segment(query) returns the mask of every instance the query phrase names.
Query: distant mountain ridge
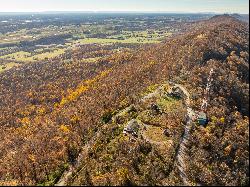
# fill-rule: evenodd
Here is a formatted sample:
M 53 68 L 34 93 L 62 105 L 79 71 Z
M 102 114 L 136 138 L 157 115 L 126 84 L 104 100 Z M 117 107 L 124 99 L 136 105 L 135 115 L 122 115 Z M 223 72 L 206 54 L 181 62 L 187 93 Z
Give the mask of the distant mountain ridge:
M 244 21 L 248 23 L 249 23 L 249 14 L 233 14 L 230 16 L 232 16 L 242 21 Z

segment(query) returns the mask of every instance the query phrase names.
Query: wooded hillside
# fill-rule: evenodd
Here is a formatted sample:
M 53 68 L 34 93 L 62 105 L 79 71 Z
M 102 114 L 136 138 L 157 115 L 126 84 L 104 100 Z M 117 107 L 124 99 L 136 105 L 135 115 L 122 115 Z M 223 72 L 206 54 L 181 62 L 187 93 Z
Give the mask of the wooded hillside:
M 16 184 L 20 185 L 43 184 L 54 184 L 69 165 L 74 162 L 84 145 L 100 130 L 105 132 L 100 139 L 99 147 L 120 135 L 122 131 L 111 125 L 108 129 L 103 127 L 117 111 L 137 102 L 141 95 L 150 86 L 171 80 L 183 85 L 192 93 L 192 106 L 197 109 L 200 107 L 206 82 L 210 69 L 214 68 L 215 72 L 210 101 L 208 108 L 209 124 L 205 127 L 196 125 L 189 147 L 189 153 L 192 158 L 188 164 L 189 172 L 189 178 L 195 183 L 207 185 L 245 185 L 249 183 L 249 60 L 249 32 L 247 24 L 225 15 L 213 17 L 209 20 L 195 23 L 186 33 L 168 40 L 163 43 L 143 47 L 138 49 L 124 50 L 99 59 L 96 63 L 83 62 L 77 56 L 84 55 L 80 48 L 73 52 L 75 61 L 69 62 L 62 61 L 57 58 L 53 60 L 28 64 L 0 73 L 0 184 Z M 103 150 L 93 149 L 93 153 L 86 158 L 89 162 L 82 162 L 82 168 L 91 167 L 92 171 L 84 170 L 78 173 L 79 177 L 72 180 L 73 184 L 90 184 L 97 185 L 101 184 L 124 185 L 132 184 L 141 185 L 172 185 L 182 184 L 172 163 L 173 157 L 168 161 L 164 160 L 157 151 L 145 142 L 135 142 L 131 149 L 135 152 L 127 153 L 130 144 L 126 139 L 119 142 L 114 142 L 112 155 L 120 154 L 119 159 L 98 160 L 95 156 L 101 155 Z M 174 141 L 178 142 L 183 130 L 180 120 L 172 121 L 165 117 L 163 123 L 177 123 L 177 135 Z M 183 110 L 176 114 L 181 120 Z M 109 168 L 104 169 L 104 162 Z M 118 167 L 122 169 L 118 171 L 114 169 Z M 166 161 L 169 165 L 165 169 Z M 127 160 L 133 160 L 132 164 Z

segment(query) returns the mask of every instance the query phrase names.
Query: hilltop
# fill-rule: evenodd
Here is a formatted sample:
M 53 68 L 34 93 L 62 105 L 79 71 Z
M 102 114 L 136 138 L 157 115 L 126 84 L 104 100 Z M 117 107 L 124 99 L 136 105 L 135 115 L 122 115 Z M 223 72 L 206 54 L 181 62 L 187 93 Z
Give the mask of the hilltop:
M 212 67 L 215 71 L 207 113 L 210 120 L 206 126 L 194 125 L 187 148 L 187 154 L 191 159 L 186 163 L 187 177 L 193 184 L 212 185 L 248 185 L 249 149 L 249 71 L 249 35 L 248 24 L 240 21 L 230 16 L 217 16 L 205 21 L 200 21 L 191 25 L 185 33 L 173 37 L 162 43 L 149 45 L 136 49 L 125 49 L 100 59 L 94 63 L 84 63 L 80 60 L 85 54 L 80 47 L 73 52 L 74 62 L 62 61 L 64 57 L 52 59 L 48 61 L 26 64 L 20 67 L 13 68 L 0 74 L 0 142 L 0 184 L 48 184 L 52 185 L 58 182 L 63 172 L 70 168 L 72 164 L 77 163 L 72 176 L 65 182 L 71 185 L 182 185 L 183 181 L 175 164 L 176 160 L 176 155 L 185 127 L 187 109 L 182 100 L 164 96 L 170 85 L 165 85 L 167 81 L 172 81 L 185 87 L 191 95 L 191 101 L 190 105 L 194 110 L 199 110 L 203 97 L 203 93 L 209 73 Z M 122 132 L 127 123 L 136 117 L 150 125 L 146 136 L 161 143 L 159 145 L 144 139 L 129 140 Z M 163 85 L 163 95 L 158 95 L 149 103 L 140 103 L 141 99 L 154 91 Z M 161 113 L 153 115 L 150 107 L 152 102 L 161 108 Z M 113 121 L 114 117 L 130 106 L 134 106 L 122 115 L 119 120 Z M 162 136 L 162 129 L 169 129 L 169 137 Z M 79 153 L 84 158 L 77 162 Z
M 245 22 L 249 23 L 249 14 L 234 14 L 230 15 L 233 16 L 235 18 Z

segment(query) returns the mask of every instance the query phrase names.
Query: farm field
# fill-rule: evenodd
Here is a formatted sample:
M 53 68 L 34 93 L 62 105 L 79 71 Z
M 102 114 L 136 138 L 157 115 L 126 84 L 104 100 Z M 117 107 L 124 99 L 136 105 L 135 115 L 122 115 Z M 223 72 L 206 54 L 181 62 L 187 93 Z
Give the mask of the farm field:
M 54 15 L 47 15 L 46 19 L 41 15 L 28 15 L 17 17 L 14 16 L 0 17 L 0 65 L 8 64 L 6 68 L 1 68 L 1 72 L 11 69 L 14 65 L 8 62 L 12 61 L 21 65 L 28 63 L 37 62 L 65 56 L 70 60 L 72 51 L 84 45 L 98 45 L 100 49 L 110 48 L 104 52 L 110 54 L 114 49 L 125 48 L 134 48 L 143 45 L 148 45 L 160 43 L 173 35 L 183 31 L 192 21 L 204 19 L 209 15 L 192 15 L 188 16 L 180 15 L 168 15 L 154 14 L 131 16 L 133 15 L 126 15 L 106 14 L 101 16 L 98 14 L 91 16 L 83 14 L 78 15 L 74 14 L 68 15 L 61 15 L 61 19 Z M 91 58 L 100 57 L 92 54 Z
M 0 65 L 0 73 L 7 70 L 12 69 L 10 68 L 20 65 L 14 62 L 10 62 L 4 65 Z

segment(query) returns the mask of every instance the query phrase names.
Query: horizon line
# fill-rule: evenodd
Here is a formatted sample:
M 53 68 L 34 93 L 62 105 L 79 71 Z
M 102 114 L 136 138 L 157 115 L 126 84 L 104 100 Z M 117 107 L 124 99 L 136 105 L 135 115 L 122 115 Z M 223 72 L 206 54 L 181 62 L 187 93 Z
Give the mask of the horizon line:
M 51 11 L 0 11 L 0 14 L 11 14 L 15 13 L 16 14 L 21 13 L 19 14 L 31 13 L 36 14 L 53 13 L 164 13 L 181 14 L 249 14 L 249 11 L 248 13 L 234 12 L 209 12 L 204 11 L 200 12 L 195 12 L 177 11 L 142 11 L 126 10 L 122 11 L 116 10 L 82 10 L 84 11 L 78 10 L 57 10 L 53 11 L 53 10 Z

